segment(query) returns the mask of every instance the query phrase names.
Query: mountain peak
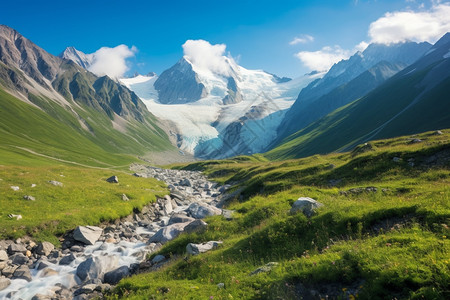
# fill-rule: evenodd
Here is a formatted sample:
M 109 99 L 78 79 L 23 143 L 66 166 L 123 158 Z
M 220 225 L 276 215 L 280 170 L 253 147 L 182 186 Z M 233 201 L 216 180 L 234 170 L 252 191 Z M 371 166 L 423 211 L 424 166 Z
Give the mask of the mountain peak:
M 85 69 L 88 69 L 92 63 L 93 59 L 93 55 L 91 54 L 86 54 L 81 51 L 77 50 L 74 46 L 68 46 L 58 57 L 70 60 L 74 62 Z

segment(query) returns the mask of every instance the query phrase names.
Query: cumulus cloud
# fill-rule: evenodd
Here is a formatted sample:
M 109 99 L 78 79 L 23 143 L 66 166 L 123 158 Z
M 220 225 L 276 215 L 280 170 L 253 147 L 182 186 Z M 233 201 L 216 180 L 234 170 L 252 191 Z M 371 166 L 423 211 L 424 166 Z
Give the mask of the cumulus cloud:
M 211 45 L 208 41 L 202 40 L 188 40 L 182 45 L 184 53 L 184 57 L 190 61 L 198 71 L 210 72 L 219 74 L 224 75 L 228 75 L 230 71 L 230 66 L 228 62 L 233 62 L 232 58 L 225 56 L 226 46 L 225 44 L 221 44 Z
M 411 10 L 407 11 L 391 12 L 387 13 L 382 17 L 370 24 L 369 31 L 370 42 L 388 44 L 408 41 L 414 41 L 418 42 L 427 41 L 433 43 L 446 33 L 450 31 L 450 3 L 440 4 L 436 1 L 429 11 L 420 11 L 416 12 Z
M 327 46 L 317 51 L 304 51 L 298 52 L 295 56 L 300 59 L 305 66 L 311 70 L 326 71 L 330 69 L 333 64 L 338 62 L 349 57 L 351 53 L 350 51 L 343 49 L 339 46 L 331 47 Z
M 298 37 L 296 37 L 291 41 L 289 43 L 290 45 L 303 44 L 314 41 L 314 37 L 310 35 L 304 34 Z
M 137 48 L 133 46 L 130 48 L 125 45 L 120 45 L 113 48 L 103 47 L 98 50 L 94 53 L 92 53 L 92 62 L 88 69 L 90 71 L 98 76 L 102 76 L 106 75 L 114 79 L 118 78 L 123 77 L 124 73 L 129 69 L 126 63 L 126 59 L 134 56 L 137 51 Z

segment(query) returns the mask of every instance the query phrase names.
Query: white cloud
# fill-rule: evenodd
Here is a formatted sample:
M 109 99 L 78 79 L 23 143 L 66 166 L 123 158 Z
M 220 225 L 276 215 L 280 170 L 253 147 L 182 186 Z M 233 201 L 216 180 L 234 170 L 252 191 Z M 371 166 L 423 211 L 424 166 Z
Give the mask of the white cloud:
M 105 47 L 101 48 L 91 55 L 93 56 L 92 64 L 89 66 L 88 70 L 97 75 L 102 76 L 106 75 L 113 79 L 117 79 L 123 76 L 125 72 L 129 69 L 126 63 L 126 59 L 134 56 L 138 49 L 134 46 L 130 48 L 125 45 L 120 45 L 113 48 Z
M 370 24 L 369 35 L 371 42 L 387 44 L 393 43 L 404 42 L 408 40 L 418 42 L 427 41 L 433 43 L 446 33 L 450 31 L 450 3 L 441 4 L 436 1 L 429 11 L 420 11 L 416 12 L 411 10 L 407 11 L 391 12 L 387 13 L 382 17 Z
M 226 44 L 221 44 L 211 45 L 208 41 L 202 40 L 188 40 L 182 45 L 183 49 L 185 58 L 189 60 L 194 66 L 198 70 L 206 72 L 210 72 L 217 73 L 223 75 L 228 75 L 230 71 L 230 66 L 228 62 L 229 61 L 233 62 L 233 59 L 225 56 Z
M 303 44 L 314 41 L 314 37 L 306 34 L 304 34 L 299 37 L 295 37 L 291 42 L 288 43 L 291 45 L 295 45 L 300 43 Z
M 298 52 L 295 56 L 299 58 L 305 66 L 311 70 L 326 71 L 330 69 L 332 65 L 340 61 L 340 60 L 348 58 L 352 52 L 343 49 L 339 46 L 330 47 L 328 46 L 316 51 L 304 51 Z
M 354 51 L 352 52 L 356 52 L 358 51 L 363 52 L 368 46 L 370 44 L 364 41 L 363 41 L 361 42 L 357 45 L 354 47 Z

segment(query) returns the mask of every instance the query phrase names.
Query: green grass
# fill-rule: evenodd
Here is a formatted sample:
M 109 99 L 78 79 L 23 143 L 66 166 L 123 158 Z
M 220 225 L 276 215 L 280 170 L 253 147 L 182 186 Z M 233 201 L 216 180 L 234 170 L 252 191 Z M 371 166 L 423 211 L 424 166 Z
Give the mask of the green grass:
M 209 229 L 200 234 L 184 234 L 164 246 L 158 253 L 172 258 L 171 262 L 158 271 L 138 275 L 122 280 L 110 298 L 145 299 L 296 299 L 309 296 L 308 291 L 317 290 L 323 299 L 327 293 L 331 298 L 392 299 L 445 299 L 449 298 L 450 226 L 450 154 L 449 131 L 445 130 L 443 135 L 421 134 L 422 143 L 410 144 L 407 137 L 372 142 L 373 151 L 336 154 L 324 156 L 318 155 L 302 159 L 270 163 L 259 157 L 242 157 L 227 160 L 199 162 L 174 168 L 200 169 L 219 182 L 235 183 L 236 195 L 226 206 L 235 211 L 233 220 L 227 221 L 220 216 L 207 218 Z M 301 214 L 289 215 L 291 204 L 300 196 L 312 197 L 325 205 L 310 220 Z M 223 245 L 217 250 L 186 259 L 185 246 L 190 242 L 204 242 L 210 240 L 224 240 Z M 375 186 L 377 191 L 346 195 L 339 192 L 353 188 Z M 269 262 L 279 262 L 270 272 L 249 276 L 252 271 Z M 330 186 L 330 180 L 340 180 L 338 186 Z M 395 163 L 392 157 L 401 157 L 401 162 Z M 223 290 L 217 287 L 217 283 L 225 283 Z M 414 167 L 408 164 L 409 159 L 414 159 Z

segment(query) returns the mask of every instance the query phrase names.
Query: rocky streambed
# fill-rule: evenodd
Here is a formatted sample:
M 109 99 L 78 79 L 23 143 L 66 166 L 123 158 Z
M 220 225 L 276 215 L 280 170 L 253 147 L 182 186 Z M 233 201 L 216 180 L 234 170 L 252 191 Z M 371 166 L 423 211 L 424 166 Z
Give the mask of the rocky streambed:
M 219 208 L 223 194 L 229 186 L 221 186 L 209 181 L 199 172 L 163 169 L 135 164 L 129 168 L 139 177 L 152 177 L 167 183 L 171 193 L 126 218 L 99 227 L 82 224 L 64 237 L 61 249 L 55 249 L 51 243 L 45 242 L 37 244 L 30 240 L 0 241 L 0 299 L 87 299 L 99 296 L 125 277 L 140 271 L 163 264 L 166 258 L 159 255 L 149 262 L 145 260 L 147 255 L 160 249 L 164 243 L 173 239 L 183 232 L 191 232 L 204 229 L 207 225 L 202 219 L 208 216 L 222 214 L 227 218 L 231 212 Z M 188 244 L 187 251 L 194 255 L 216 247 L 221 241 L 211 241 L 204 244 Z

